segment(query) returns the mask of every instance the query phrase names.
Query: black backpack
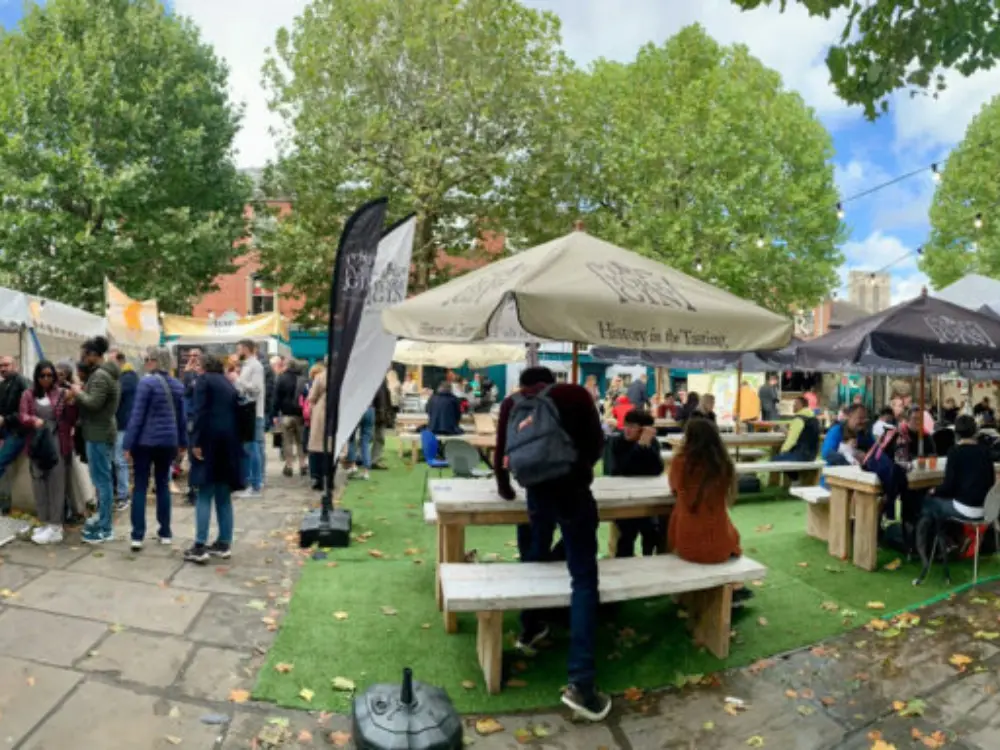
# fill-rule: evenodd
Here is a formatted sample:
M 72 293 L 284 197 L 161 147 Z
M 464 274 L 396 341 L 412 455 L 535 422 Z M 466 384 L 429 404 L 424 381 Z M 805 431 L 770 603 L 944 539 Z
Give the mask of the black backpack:
M 549 394 L 553 385 L 549 385 L 536 395 L 515 394 L 507 426 L 506 454 L 510 471 L 520 486 L 529 487 L 568 475 L 577 461 L 578 453 L 572 439 L 563 428 L 558 409 Z
M 44 475 L 57 465 L 59 460 L 55 437 L 51 429 L 47 425 L 34 430 L 29 447 L 29 455 L 33 468 Z

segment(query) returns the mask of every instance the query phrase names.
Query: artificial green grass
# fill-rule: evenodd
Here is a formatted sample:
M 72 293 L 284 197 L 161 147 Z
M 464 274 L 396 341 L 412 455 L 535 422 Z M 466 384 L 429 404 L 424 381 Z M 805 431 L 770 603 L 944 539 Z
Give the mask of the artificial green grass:
M 447 636 L 435 600 L 434 562 L 436 541 L 435 529 L 424 524 L 420 505 L 425 467 L 411 468 L 389 455 L 389 472 L 373 472 L 371 482 L 351 482 L 343 502 L 353 510 L 355 535 L 369 535 L 366 541 L 331 553 L 329 560 L 307 561 L 294 591 L 289 611 L 257 682 L 254 697 L 291 707 L 348 711 L 351 694 L 332 689 L 333 677 L 349 678 L 361 690 L 374 683 L 399 681 L 403 666 L 410 666 L 418 679 L 446 688 L 459 711 L 495 713 L 555 705 L 566 678 L 567 631 L 555 628 L 552 646 L 530 660 L 508 651 L 505 662 L 515 683 L 496 696 L 486 694 L 476 656 L 475 615 L 458 615 L 459 633 Z M 913 607 L 946 591 L 939 571 L 933 571 L 923 587 L 912 587 L 918 564 L 903 564 L 898 570 L 869 573 L 828 556 L 825 544 L 805 536 L 805 504 L 798 500 L 741 499 L 732 514 L 743 538 L 744 553 L 768 566 L 768 574 L 748 607 L 734 616 L 735 637 L 728 659 L 721 660 L 694 646 L 670 599 L 629 602 L 602 612 L 597 646 L 599 683 L 603 689 L 618 693 L 630 687 L 653 688 L 673 684 L 686 676 L 739 666 L 818 641 L 864 623 L 874 615 Z M 480 560 L 513 560 L 516 552 L 512 527 L 468 528 L 466 549 L 477 549 Z M 971 563 L 957 562 L 950 567 L 956 588 L 971 579 Z M 516 612 L 505 616 L 508 650 L 518 626 Z M 981 564 L 980 577 L 1000 574 L 1000 565 L 992 559 Z M 879 565 L 889 564 L 898 556 L 883 550 Z M 299 697 L 303 687 L 316 693 L 309 703 Z M 273 669 L 278 663 L 295 665 L 290 673 Z M 882 602 L 884 611 L 867 608 L 872 602 Z M 335 619 L 333 612 L 347 612 L 346 620 Z M 607 549 L 605 523 L 600 549 Z

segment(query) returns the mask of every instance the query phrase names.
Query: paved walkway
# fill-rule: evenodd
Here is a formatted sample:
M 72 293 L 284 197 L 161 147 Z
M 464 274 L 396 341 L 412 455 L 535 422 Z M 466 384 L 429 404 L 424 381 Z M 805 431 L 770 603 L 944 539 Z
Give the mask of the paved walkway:
M 73 747 L 82 750 L 231 750 L 341 746 L 348 730 L 346 717 L 283 710 L 264 704 L 231 702 L 235 691 L 250 690 L 288 602 L 300 559 L 288 550 L 309 494 L 301 480 L 277 477 L 263 500 L 238 502 L 235 554 L 229 564 L 200 567 L 182 563 L 181 554 L 193 531 L 192 511 L 184 505 L 174 512 L 175 548 L 150 547 L 134 556 L 123 539 L 94 551 L 72 539 L 60 547 L 41 547 L 18 541 L 0 549 L 0 747 L 33 750 Z M 708 684 L 671 692 L 617 699 L 611 721 L 599 726 L 575 726 L 564 712 L 495 717 L 504 730 L 488 736 L 477 734 L 475 717 L 467 721 L 467 739 L 480 750 L 532 747 L 572 750 L 731 750 L 760 747 L 794 750 L 945 747 L 959 750 L 1000 748 L 1000 588 L 986 588 L 925 609 L 914 627 L 877 632 L 859 630 L 815 648 L 718 676 Z M 727 710 L 727 698 L 744 702 Z M 127 531 L 127 522 L 120 518 L 118 531 Z

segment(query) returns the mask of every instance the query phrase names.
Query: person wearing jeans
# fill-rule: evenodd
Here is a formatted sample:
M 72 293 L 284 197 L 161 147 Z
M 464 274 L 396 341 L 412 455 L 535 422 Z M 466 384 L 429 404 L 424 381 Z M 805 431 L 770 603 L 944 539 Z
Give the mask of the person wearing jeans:
M 195 519 L 195 544 L 185 552 L 184 560 L 205 565 L 212 557 L 227 559 L 231 556 L 233 537 L 233 520 L 232 491 L 242 489 L 244 485 L 243 452 L 239 441 L 238 416 L 239 394 L 223 373 L 223 363 L 215 356 L 205 356 L 204 373 L 197 381 L 194 400 L 193 428 L 190 447 L 192 456 L 192 481 L 198 488 Z M 208 543 L 212 504 L 216 509 L 218 534 L 214 542 Z
M 19 419 L 20 406 L 23 393 L 30 389 L 30 383 L 20 374 L 12 356 L 0 357 L 0 441 L 0 478 L 4 475 L 7 469 L 24 450 L 25 442 Z
M 140 378 L 121 350 L 112 350 L 109 354 L 109 358 L 117 363 L 121 372 L 119 383 L 121 393 L 116 414 L 117 437 L 114 454 L 114 484 L 116 492 L 115 510 L 121 512 L 129 506 L 129 463 L 125 456 L 124 439 Z
M 244 483 L 247 487 L 245 492 L 240 493 L 239 497 L 250 497 L 259 496 L 263 487 L 265 455 L 264 429 L 265 405 L 265 375 L 263 367 L 257 355 L 258 348 L 256 342 L 248 339 L 238 342 L 238 355 L 241 363 L 239 374 L 231 376 L 231 381 L 240 395 L 255 403 L 256 409 L 255 440 L 244 444 L 245 463 L 244 468 L 245 474 Z
M 98 515 L 89 519 L 82 533 L 82 541 L 90 545 L 113 541 L 112 518 L 113 493 L 112 480 L 112 467 L 114 448 L 117 438 L 116 413 L 120 398 L 119 376 L 120 372 L 117 363 L 103 359 L 109 348 L 107 338 L 95 337 L 84 342 L 81 348 L 81 365 L 88 372 L 85 385 L 73 384 L 70 391 L 72 399 L 79 407 L 79 427 L 85 442 L 89 473 L 97 495 Z
M 590 489 L 593 478 L 593 467 L 603 452 L 604 433 L 591 394 L 582 386 L 574 384 L 555 384 L 554 374 L 545 367 L 529 367 L 521 373 L 519 392 L 505 399 L 501 405 L 497 428 L 496 456 L 507 456 L 507 430 L 515 404 L 537 396 L 544 391 L 558 413 L 559 425 L 572 442 L 577 456 L 564 475 L 526 487 L 529 525 L 518 528 L 518 540 L 522 562 L 553 560 L 552 544 L 555 528 L 559 527 L 571 583 L 570 624 L 571 631 L 568 664 L 568 686 L 562 695 L 562 702 L 589 721 L 602 721 L 611 710 L 611 698 L 597 690 L 595 679 L 595 650 L 598 604 L 597 528 L 598 520 L 596 504 Z M 522 627 L 516 643 L 518 649 L 529 653 L 544 643 L 550 632 L 542 612 L 527 610 L 522 613 Z M 516 498 L 509 471 L 502 459 L 495 462 L 498 495 L 508 500 Z
M 357 472 L 359 458 L 363 470 L 360 478 L 367 480 L 372 466 L 372 446 L 375 423 L 375 410 L 373 406 L 369 406 L 362 416 L 360 421 L 349 441 L 347 461 L 350 467 L 348 471 L 349 475 Z M 358 446 L 360 441 L 360 457 Z
M 150 347 L 144 361 L 147 375 L 140 381 L 136 391 L 135 402 L 127 427 L 124 445 L 126 456 L 131 455 L 134 464 L 135 478 L 131 517 L 132 526 L 131 548 L 136 551 L 142 549 L 146 531 L 146 499 L 151 467 L 154 474 L 158 528 L 158 539 L 161 544 L 172 544 L 170 476 L 174 458 L 187 447 L 186 415 L 184 405 L 184 385 L 170 374 L 172 361 L 169 350 L 161 347 Z

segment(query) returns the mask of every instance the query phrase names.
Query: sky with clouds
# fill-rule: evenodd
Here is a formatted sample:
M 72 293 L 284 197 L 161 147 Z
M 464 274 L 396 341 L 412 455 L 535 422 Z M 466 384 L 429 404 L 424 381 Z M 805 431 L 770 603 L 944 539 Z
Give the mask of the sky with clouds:
M 598 57 L 631 60 L 640 46 L 649 42 L 661 43 L 688 23 L 700 22 L 721 43 L 743 43 L 766 64 L 781 73 L 786 86 L 799 92 L 833 134 L 837 180 L 842 196 L 849 197 L 891 178 L 945 159 L 949 150 L 960 141 L 971 118 L 1000 90 L 1000 69 L 965 78 L 951 76 L 948 89 L 938 99 L 901 93 L 894 101 L 891 114 L 874 123 L 867 122 L 858 109 L 844 106 L 830 85 L 824 60 L 827 46 L 839 38 L 843 18 L 810 18 L 794 4 L 785 15 L 770 7 L 743 13 L 727 0 L 631 0 L 626 4 L 605 0 L 523 0 L 527 6 L 556 13 L 562 19 L 564 44 L 568 54 L 582 65 Z M 288 26 L 307 4 L 307 0 L 169 0 L 172 9 L 191 18 L 230 66 L 233 97 L 246 105 L 245 125 L 236 142 L 240 166 L 262 166 L 275 152 L 270 130 L 278 124 L 268 111 L 259 73 L 267 50 L 280 26 Z M 927 211 L 935 186 L 928 172 L 845 206 L 850 238 L 843 249 L 846 260 L 842 276 L 849 270 L 875 270 L 891 264 L 894 302 L 917 295 L 927 279 L 917 270 L 915 251 L 928 236 Z M 12 26 L 20 14 L 20 2 L 0 2 L 0 24 Z

